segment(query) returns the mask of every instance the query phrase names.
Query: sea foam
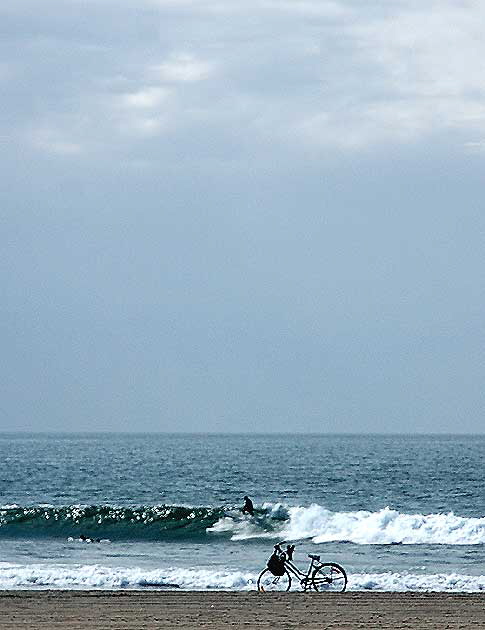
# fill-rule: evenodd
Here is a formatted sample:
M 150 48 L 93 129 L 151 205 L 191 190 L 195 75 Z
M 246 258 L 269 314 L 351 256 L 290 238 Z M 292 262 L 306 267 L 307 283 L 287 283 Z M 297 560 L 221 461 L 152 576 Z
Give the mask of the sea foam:
M 215 590 L 248 591 L 256 589 L 257 575 L 241 570 L 217 569 L 193 569 L 168 567 L 163 569 L 151 570 L 140 568 L 127 568 L 105 567 L 98 565 L 45 565 L 39 564 L 25 565 L 6 563 L 0 563 L 0 589 L 102 589 L 100 590 L 155 588 L 163 589 L 172 588 L 176 585 L 182 590 Z M 485 576 L 460 575 L 455 573 L 447 574 L 414 574 L 385 572 L 383 573 L 358 573 L 349 575 L 348 590 L 357 591 L 424 592 L 428 591 L 443 592 L 476 592 L 485 591 Z
M 196 540 L 211 537 L 227 537 L 235 541 L 251 539 L 292 540 L 311 540 L 314 544 L 345 541 L 360 544 L 383 544 L 476 545 L 485 544 L 485 516 L 460 516 L 453 513 L 419 514 L 408 514 L 387 507 L 376 511 L 332 511 L 319 504 L 304 506 L 289 506 L 266 503 L 251 517 L 230 506 L 187 506 L 167 505 L 128 507 L 104 505 L 82 506 L 5 506 L 0 509 L 0 536 L 12 538 L 40 538 L 45 537 L 78 538 L 81 534 L 93 539 L 128 540 Z
M 278 538 L 288 540 L 298 540 L 309 539 L 314 543 L 339 542 L 345 541 L 360 544 L 428 544 L 473 545 L 485 543 L 485 517 L 464 517 L 455 515 L 451 512 L 446 514 L 405 514 L 387 507 L 377 511 L 333 512 L 317 504 L 313 504 L 307 507 L 288 507 L 266 504 L 266 516 L 249 519 L 241 519 L 226 517 L 220 519 L 207 531 L 229 535 L 234 541 L 255 538 Z
M 387 507 L 379 511 L 332 512 L 318 505 L 312 505 L 307 508 L 298 507 L 289 509 L 289 522 L 285 525 L 284 533 L 287 539 L 310 538 L 316 543 L 335 541 L 348 541 L 361 544 L 389 544 L 393 543 L 412 544 L 447 544 L 451 545 L 464 544 L 468 545 L 485 543 L 485 518 L 456 517 L 452 512 L 445 514 L 405 514 Z

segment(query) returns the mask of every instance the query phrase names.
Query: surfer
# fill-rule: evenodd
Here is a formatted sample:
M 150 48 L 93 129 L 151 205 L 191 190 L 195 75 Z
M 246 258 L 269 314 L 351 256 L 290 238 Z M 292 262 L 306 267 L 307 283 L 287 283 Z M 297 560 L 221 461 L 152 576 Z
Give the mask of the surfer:
M 248 496 L 244 496 L 245 503 L 242 509 L 242 513 L 247 513 L 252 516 L 254 516 L 254 508 L 253 504 L 251 500 Z

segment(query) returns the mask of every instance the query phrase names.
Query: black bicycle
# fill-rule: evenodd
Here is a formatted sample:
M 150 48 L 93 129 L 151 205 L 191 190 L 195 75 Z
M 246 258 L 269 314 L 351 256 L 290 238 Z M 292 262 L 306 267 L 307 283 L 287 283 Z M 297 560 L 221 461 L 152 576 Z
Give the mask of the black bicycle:
M 258 577 L 257 588 L 259 592 L 284 591 L 289 591 L 292 584 L 292 575 L 304 592 L 312 590 L 319 592 L 344 592 L 347 584 L 347 576 L 345 570 L 337 563 L 321 563 L 319 555 L 309 554 L 310 562 L 306 572 L 302 572 L 292 561 L 294 546 L 288 546 L 286 552 L 281 549 L 282 541 L 274 546 L 274 552 L 268 562 L 267 566 Z

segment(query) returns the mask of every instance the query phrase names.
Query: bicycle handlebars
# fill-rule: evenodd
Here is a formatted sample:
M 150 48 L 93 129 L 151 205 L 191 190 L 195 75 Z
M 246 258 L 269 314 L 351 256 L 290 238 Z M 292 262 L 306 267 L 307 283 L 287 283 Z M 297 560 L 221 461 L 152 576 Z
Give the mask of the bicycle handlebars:
M 293 555 L 295 547 L 295 545 L 290 545 L 288 544 L 286 548 L 286 552 L 285 552 L 281 549 L 281 545 L 288 541 L 282 541 L 274 545 L 274 547 L 275 553 L 286 554 L 287 559 L 291 561 L 292 559 L 293 561 Z

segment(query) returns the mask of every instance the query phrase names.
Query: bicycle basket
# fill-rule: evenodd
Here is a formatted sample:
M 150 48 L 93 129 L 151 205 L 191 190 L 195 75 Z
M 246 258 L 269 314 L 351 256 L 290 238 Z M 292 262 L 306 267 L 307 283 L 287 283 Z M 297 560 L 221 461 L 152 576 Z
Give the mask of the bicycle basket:
M 280 553 L 274 552 L 268 560 L 267 567 L 273 575 L 278 576 L 284 575 L 285 571 L 285 563 L 286 557 L 284 553 Z

